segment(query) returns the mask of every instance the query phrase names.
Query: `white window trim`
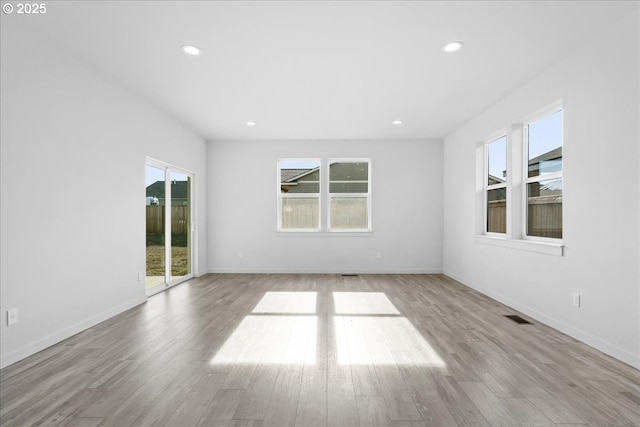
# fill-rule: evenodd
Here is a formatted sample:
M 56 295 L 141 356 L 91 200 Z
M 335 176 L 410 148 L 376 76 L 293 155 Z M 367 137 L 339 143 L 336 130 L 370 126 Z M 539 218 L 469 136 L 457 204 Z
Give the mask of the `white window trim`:
M 526 236 L 526 214 L 527 204 L 525 177 L 529 170 L 523 166 L 528 164 L 528 151 L 524 141 L 525 123 L 531 123 L 557 111 L 562 109 L 562 101 L 559 100 L 529 116 L 520 123 L 514 123 L 507 127 L 506 132 L 496 132 L 476 144 L 476 222 L 474 243 L 483 244 L 543 254 L 558 256 L 564 256 L 564 245 L 562 239 L 547 238 L 535 236 Z M 507 233 L 486 233 L 486 158 L 487 142 L 497 139 L 500 133 L 507 135 Z M 550 178 L 553 174 L 544 175 L 544 181 Z
M 538 253 L 559 256 L 563 256 L 563 252 L 564 246 L 561 244 L 539 241 L 520 239 L 510 239 L 503 237 L 498 237 L 483 235 L 478 235 L 473 238 L 475 243 L 490 245 Z
M 330 158 L 326 159 L 316 158 L 281 158 L 276 161 L 277 197 L 276 235 L 284 237 L 319 237 L 324 236 L 361 237 L 368 237 L 373 236 L 371 207 L 372 169 L 372 158 L 358 157 L 349 157 L 347 158 Z M 317 195 L 319 206 L 319 223 L 317 229 L 298 229 L 282 228 L 282 201 L 280 164 L 287 161 L 311 161 L 320 163 L 320 191 Z M 330 179 L 329 172 L 329 165 L 334 162 L 364 162 L 368 163 L 368 193 L 336 193 L 343 197 L 367 197 L 368 228 L 356 229 L 330 229 L 330 202 L 332 195 L 328 192 Z M 297 193 L 289 195 L 285 195 L 284 198 L 303 197 L 301 198 L 316 197 L 314 193 Z
M 191 196 L 190 207 L 190 220 L 191 246 L 190 251 L 191 267 L 191 271 L 188 275 L 182 276 L 178 279 L 171 280 L 170 272 L 165 272 L 167 281 L 164 289 L 159 286 L 155 288 L 147 289 L 147 297 L 148 297 L 197 276 L 196 275 L 198 270 L 198 228 L 196 212 L 198 200 L 196 194 L 197 174 L 187 169 L 176 166 L 151 157 L 145 156 L 145 165 L 164 170 L 166 183 L 170 182 L 170 173 L 173 172 L 181 173 L 190 177 L 190 192 Z M 171 233 L 165 236 L 165 260 L 171 258 Z M 165 212 L 165 229 L 171 229 L 171 208 Z M 171 199 L 171 185 L 166 185 L 166 197 Z M 145 277 L 146 275 L 146 262 L 145 264 Z
M 321 232 L 322 211 L 323 201 L 321 196 L 322 194 L 322 180 L 323 170 L 321 158 L 283 158 L 277 160 L 276 164 L 277 184 L 276 190 L 277 192 L 277 220 L 276 228 L 277 232 L 288 233 L 313 233 L 313 234 Z M 306 162 L 318 162 L 319 182 L 319 193 L 306 193 L 284 194 L 281 191 L 281 171 L 280 164 L 287 161 Z M 317 198 L 318 202 L 318 223 L 316 228 L 282 228 L 282 201 L 286 198 Z
M 371 204 L 371 173 L 372 169 L 371 158 L 328 158 L 326 165 L 326 181 L 327 207 L 326 216 L 327 220 L 326 227 L 327 232 L 332 233 L 369 233 L 372 231 Z M 367 180 L 367 193 L 330 193 L 330 168 L 332 163 L 368 163 L 367 171 L 368 175 Z M 359 229 L 332 229 L 330 225 L 331 223 L 331 198 L 348 198 L 350 197 L 355 198 L 366 198 L 367 202 L 367 227 Z M 347 181 L 350 182 L 365 182 L 363 181 Z M 332 181 L 335 182 L 343 182 L 341 181 Z
M 497 140 L 507 136 L 506 128 L 498 132 L 497 132 L 484 140 L 484 156 L 483 160 L 484 170 L 484 187 L 483 194 L 484 198 L 483 203 L 483 234 L 487 236 L 498 237 L 504 237 L 508 232 L 509 221 L 507 221 L 505 233 L 492 232 L 488 231 L 488 192 L 491 190 L 505 188 L 505 192 L 508 192 L 508 182 L 510 173 L 507 160 L 506 178 L 508 179 L 503 183 L 490 185 L 488 184 L 489 168 L 489 145 Z M 506 203 L 507 217 L 509 217 L 509 208 L 510 200 L 507 193 Z M 508 149 L 505 155 L 508 156 Z

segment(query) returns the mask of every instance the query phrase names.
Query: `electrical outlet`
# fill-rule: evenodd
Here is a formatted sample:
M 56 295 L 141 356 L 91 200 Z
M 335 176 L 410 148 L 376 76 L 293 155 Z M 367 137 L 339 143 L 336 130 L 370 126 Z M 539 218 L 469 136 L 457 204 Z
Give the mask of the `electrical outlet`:
M 574 293 L 573 296 L 573 306 L 578 307 L 580 307 L 581 303 L 580 298 L 580 294 L 578 293 Z
M 241 250 L 238 254 L 238 258 L 243 258 L 243 253 Z
M 380 259 L 382 258 L 382 254 L 381 252 L 377 252 L 377 258 Z
M 142 281 L 144 276 L 142 272 L 139 271 L 138 274 L 138 280 L 139 282 Z
M 17 308 L 12 308 L 8 310 L 7 311 L 7 325 L 10 326 L 16 324 L 18 321 L 18 317 Z

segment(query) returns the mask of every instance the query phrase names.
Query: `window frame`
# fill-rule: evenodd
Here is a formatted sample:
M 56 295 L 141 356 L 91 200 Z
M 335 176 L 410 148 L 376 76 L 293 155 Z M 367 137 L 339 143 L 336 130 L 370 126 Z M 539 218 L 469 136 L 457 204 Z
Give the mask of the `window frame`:
M 528 234 L 528 217 L 529 213 L 528 204 L 528 185 L 532 183 L 556 180 L 561 179 L 563 186 L 562 198 L 564 195 L 564 181 L 563 177 L 564 167 L 564 110 L 561 102 L 556 102 L 548 106 L 525 118 L 522 123 L 522 227 L 522 236 L 524 240 L 552 243 L 562 243 L 564 235 L 564 203 L 562 203 L 562 219 L 561 228 L 563 236 L 559 238 L 551 237 L 537 236 Z M 561 145 L 563 149 L 562 168 L 560 172 L 556 172 L 529 177 L 529 126 L 534 123 L 557 113 L 562 111 L 562 122 Z
M 299 236 L 303 235 L 314 236 L 373 236 L 372 221 L 372 158 L 365 157 L 307 158 L 299 158 L 287 157 L 277 159 L 276 166 L 277 195 L 276 200 L 276 233 L 281 236 Z M 288 161 L 295 162 L 314 162 L 319 163 L 319 193 L 297 193 L 287 194 L 281 192 L 282 179 L 281 172 L 281 164 Z M 367 193 L 329 193 L 330 185 L 330 165 L 335 162 L 350 163 L 367 163 L 368 167 L 367 180 Z M 331 205 L 332 196 L 336 198 L 346 198 L 351 197 L 366 198 L 367 228 L 349 228 L 331 229 L 330 225 Z M 283 199 L 290 198 L 310 198 L 308 197 L 318 198 L 318 228 L 286 228 L 282 227 L 283 216 L 282 207 Z
M 371 158 L 328 158 L 326 164 L 327 173 L 326 174 L 326 187 L 327 201 L 326 216 L 327 220 L 326 225 L 327 232 L 334 233 L 359 233 L 372 231 L 371 198 L 372 189 L 371 176 Z M 330 170 L 332 163 L 367 163 L 367 193 L 330 193 L 331 183 L 336 181 L 331 181 Z M 367 224 L 366 228 L 331 228 L 331 200 L 340 198 L 366 198 L 367 220 Z M 363 182 L 361 181 L 350 181 L 353 182 Z
M 165 189 L 165 214 L 164 224 L 165 230 L 171 230 L 172 219 L 171 204 L 166 205 L 166 200 L 171 201 L 172 197 L 171 177 L 172 173 L 177 173 L 182 174 L 188 177 L 189 209 L 187 233 L 189 241 L 188 255 L 189 269 L 189 273 L 182 276 L 173 276 L 171 271 L 172 263 L 172 233 L 170 232 L 165 234 L 165 247 L 164 251 L 165 273 L 165 283 L 150 288 L 146 288 L 147 266 L 145 261 L 145 287 L 147 297 L 154 295 L 176 285 L 184 282 L 194 277 L 196 271 L 198 271 L 198 239 L 196 215 L 198 206 L 197 191 L 197 174 L 187 169 L 147 156 L 145 158 L 145 168 L 148 166 L 164 171 Z
M 276 229 L 278 232 L 295 233 L 316 233 L 321 231 L 322 217 L 322 184 L 323 170 L 321 158 L 281 158 L 276 161 L 277 175 L 277 208 Z M 317 162 L 318 166 L 318 193 L 294 193 L 290 194 L 282 193 L 281 188 L 282 182 L 281 167 L 281 163 L 290 161 L 297 162 Z M 318 220 L 316 228 L 285 228 L 282 224 L 283 219 L 282 210 L 283 199 L 293 199 L 296 198 L 315 198 L 318 202 Z
M 483 234 L 488 236 L 501 237 L 505 237 L 509 231 L 509 220 L 508 222 L 510 200 L 509 199 L 509 174 L 510 176 L 508 156 L 509 154 L 508 143 L 509 145 L 506 128 L 493 134 L 484 140 L 484 155 L 483 162 L 484 166 L 483 171 L 483 198 Z M 505 221 L 505 233 L 493 232 L 488 230 L 488 197 L 489 191 L 494 190 L 501 189 L 505 189 L 506 216 Z M 505 165 L 506 175 L 504 183 L 492 184 L 488 184 L 489 170 L 489 145 L 503 138 L 505 138 Z
M 563 112 L 562 133 L 562 144 L 564 148 L 566 115 L 562 99 L 558 99 L 520 120 L 511 123 L 505 127 L 505 132 L 493 132 L 489 137 L 477 140 L 475 146 L 475 213 L 475 226 L 474 243 L 555 256 L 564 256 L 564 250 L 565 224 L 563 219 L 563 238 L 556 238 L 526 235 L 527 229 L 527 182 L 531 182 L 528 178 L 528 140 L 525 144 L 525 129 L 528 137 L 528 125 L 560 110 Z M 486 217 L 487 201 L 486 190 L 487 184 L 487 143 L 494 141 L 499 138 L 501 133 L 506 133 L 507 159 L 506 167 L 507 171 L 507 189 L 506 234 L 498 233 L 487 233 L 486 228 L 487 221 Z M 541 181 L 562 178 L 564 187 L 564 171 L 558 174 L 552 173 L 542 175 Z M 564 203 L 561 210 L 564 214 Z

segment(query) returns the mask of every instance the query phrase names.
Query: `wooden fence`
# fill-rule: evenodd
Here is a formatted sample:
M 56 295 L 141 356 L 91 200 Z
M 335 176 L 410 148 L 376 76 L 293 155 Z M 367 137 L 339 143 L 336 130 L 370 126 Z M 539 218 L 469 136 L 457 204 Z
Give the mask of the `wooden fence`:
M 296 198 L 284 198 L 282 201 L 282 227 L 285 229 L 298 229 L 313 228 L 317 227 L 319 222 L 318 199 Z
M 558 200 L 558 196 L 541 196 L 529 199 L 528 206 L 529 210 L 527 220 L 527 234 L 533 236 L 556 238 L 562 238 L 562 202 Z
M 506 233 L 506 202 L 502 200 L 488 202 L 487 223 L 487 231 L 494 233 Z
M 537 197 L 529 200 L 527 220 L 527 234 L 533 236 L 557 238 L 562 238 L 562 201 L 557 201 L 555 196 L 553 200 L 543 197 Z M 506 233 L 506 203 L 502 200 L 489 202 L 488 206 L 487 225 L 487 230 L 491 232 L 502 233 Z
M 359 198 L 333 198 L 331 201 L 331 229 L 364 229 L 368 227 L 368 222 L 367 199 L 363 197 Z M 317 199 L 299 198 L 283 198 L 282 215 L 282 229 L 314 229 L 318 227 L 319 213 L 319 207 Z
M 160 234 L 164 233 L 165 215 L 165 206 L 152 205 L 150 206 L 146 206 L 146 230 L 147 234 Z M 183 235 L 188 234 L 190 213 L 189 206 L 171 206 L 171 230 L 173 235 Z

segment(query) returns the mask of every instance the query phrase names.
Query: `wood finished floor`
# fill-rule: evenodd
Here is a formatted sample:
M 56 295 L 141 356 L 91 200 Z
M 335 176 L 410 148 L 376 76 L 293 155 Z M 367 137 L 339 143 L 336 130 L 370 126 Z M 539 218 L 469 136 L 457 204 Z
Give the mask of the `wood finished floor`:
M 0 418 L 1 426 L 244 426 L 248 427 L 285 426 L 418 426 L 553 425 L 640 426 L 640 372 L 533 320 L 534 325 L 519 325 L 502 316 L 516 312 L 441 275 L 363 275 L 356 277 L 333 275 L 205 275 L 150 298 L 147 302 L 1 371 Z

